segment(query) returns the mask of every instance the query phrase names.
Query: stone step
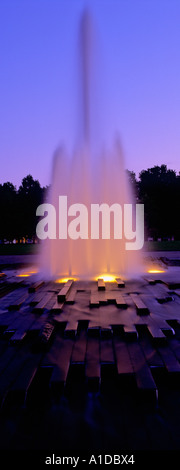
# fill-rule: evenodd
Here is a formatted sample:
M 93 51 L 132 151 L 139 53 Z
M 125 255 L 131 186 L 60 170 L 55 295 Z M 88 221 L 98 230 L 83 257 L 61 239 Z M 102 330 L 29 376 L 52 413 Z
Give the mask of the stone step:
M 57 295 L 57 299 L 59 303 L 66 301 L 66 299 L 71 288 L 73 284 L 73 280 L 68 280 L 66 283 L 61 289 Z

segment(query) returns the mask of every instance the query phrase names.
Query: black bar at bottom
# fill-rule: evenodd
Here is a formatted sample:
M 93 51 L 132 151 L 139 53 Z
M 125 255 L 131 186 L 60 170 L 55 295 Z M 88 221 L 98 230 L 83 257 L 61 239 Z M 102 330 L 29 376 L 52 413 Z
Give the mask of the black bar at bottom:
M 155 450 L 136 451 L 118 448 L 117 449 L 97 450 L 93 451 L 93 449 L 88 451 L 69 449 L 65 450 L 59 449 L 60 450 L 51 449 L 41 451 L 35 450 L 19 450 L 12 451 L 8 449 L 0 451 L 1 468 L 15 468 L 16 464 L 18 469 L 32 469 L 35 465 L 37 469 L 45 468 L 51 468 L 51 465 L 55 465 L 55 468 L 62 468 L 56 465 L 68 465 L 72 468 L 89 468 L 96 466 L 96 467 L 104 465 L 112 466 L 116 465 L 120 465 L 120 468 L 124 463 L 125 468 L 137 468 L 150 468 L 159 463 L 161 464 L 161 468 L 166 464 L 172 468 L 176 468 L 180 457 L 180 450 L 162 451 Z

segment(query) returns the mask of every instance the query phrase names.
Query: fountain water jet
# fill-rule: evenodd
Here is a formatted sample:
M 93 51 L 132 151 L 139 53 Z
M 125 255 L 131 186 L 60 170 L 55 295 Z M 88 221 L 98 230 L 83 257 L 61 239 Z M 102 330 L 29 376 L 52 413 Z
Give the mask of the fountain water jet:
M 115 203 L 122 205 L 134 203 L 124 166 L 124 160 L 120 140 L 116 138 L 110 150 L 104 146 L 101 150 L 97 149 L 94 140 L 93 125 L 96 120 L 93 114 L 95 107 L 92 91 L 91 80 L 91 66 L 92 52 L 90 16 L 87 11 L 82 16 L 80 28 L 82 79 L 82 93 L 81 97 L 82 105 L 81 111 L 82 121 L 81 126 L 82 130 L 81 141 L 70 159 L 63 147 L 56 151 L 53 161 L 51 187 L 47 199 L 56 209 L 58 215 L 58 201 L 60 195 L 66 195 L 68 199 L 68 204 L 83 203 L 89 209 L 92 203 L 100 204 L 105 203 L 110 206 Z M 53 240 L 47 239 L 42 243 L 40 261 L 40 269 L 47 278 L 68 277 L 94 278 L 104 273 L 121 276 L 125 278 L 133 276 L 141 271 L 141 261 L 139 251 L 125 251 L 125 239 L 117 240 L 113 238 L 93 240 L 90 238 L 74 240 L 69 238 L 62 240 L 57 239 Z M 58 224 L 62 222 L 58 220 Z

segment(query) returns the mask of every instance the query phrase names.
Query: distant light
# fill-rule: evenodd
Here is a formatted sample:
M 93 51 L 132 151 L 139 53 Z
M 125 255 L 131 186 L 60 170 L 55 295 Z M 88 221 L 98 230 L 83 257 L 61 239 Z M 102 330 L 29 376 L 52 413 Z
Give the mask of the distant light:
M 18 275 L 17 273 L 16 277 L 28 277 L 33 274 L 35 274 L 39 271 L 37 269 L 33 268 L 33 270 L 23 271 L 21 271 Z
M 31 275 L 29 274 L 18 274 L 17 277 L 29 277 Z

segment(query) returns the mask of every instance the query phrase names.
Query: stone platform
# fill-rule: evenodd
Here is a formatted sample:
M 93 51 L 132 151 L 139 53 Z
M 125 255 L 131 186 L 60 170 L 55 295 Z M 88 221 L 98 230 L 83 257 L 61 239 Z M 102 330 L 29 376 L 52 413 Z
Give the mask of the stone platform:
M 39 281 L 37 275 L 33 274 L 28 277 L 17 277 L 17 271 L 7 270 L 0 278 L 0 449 L 87 449 L 105 450 L 121 448 L 133 450 L 140 449 L 180 449 L 180 271 L 179 266 L 166 266 L 163 273 L 150 274 L 144 273 L 140 279 L 124 282 L 119 279 L 113 282 L 79 281 L 60 283 Z

